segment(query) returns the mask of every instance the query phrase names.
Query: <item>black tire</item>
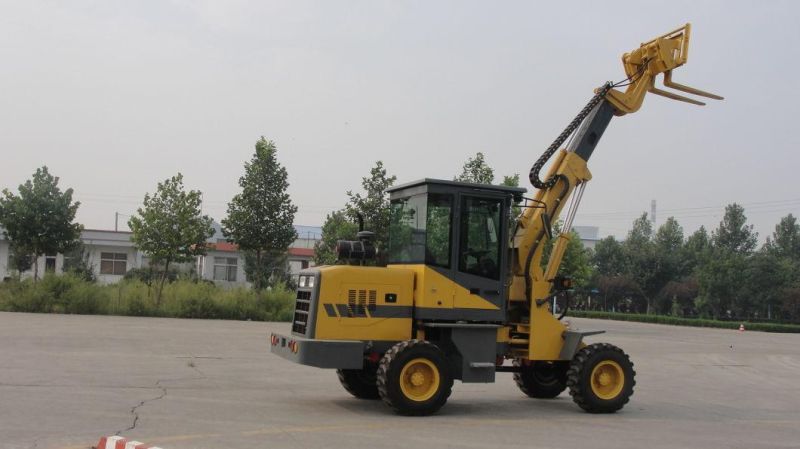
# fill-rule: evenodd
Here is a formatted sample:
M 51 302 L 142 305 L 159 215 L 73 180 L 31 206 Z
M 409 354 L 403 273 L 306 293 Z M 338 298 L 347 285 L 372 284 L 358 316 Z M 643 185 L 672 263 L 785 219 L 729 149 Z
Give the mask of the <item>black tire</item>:
M 377 381 L 378 391 L 382 400 L 399 414 L 413 416 L 429 415 L 439 410 L 446 402 L 452 391 L 453 379 L 448 366 L 445 354 L 436 346 L 430 342 L 417 340 L 411 340 L 398 343 L 386 352 L 379 364 L 377 372 Z M 405 393 L 402 384 L 407 385 L 407 389 L 418 388 L 410 384 L 411 380 L 410 375 L 416 375 L 417 371 L 413 371 L 418 367 L 427 374 L 426 382 L 438 375 L 438 381 L 431 381 L 427 389 L 422 385 L 423 391 L 415 398 Z M 407 377 L 403 378 L 404 369 Z
M 346 391 L 347 391 L 355 397 L 361 399 L 379 399 L 378 389 L 376 383 L 376 377 L 377 365 L 365 361 L 365 367 L 361 369 L 338 369 L 337 373 L 339 380 Z
M 578 352 L 570 363 L 570 367 L 567 373 L 567 384 L 570 389 L 570 394 L 576 404 L 589 413 L 612 413 L 621 409 L 630 400 L 635 384 L 635 371 L 628 355 L 619 348 L 613 345 L 605 343 L 597 343 L 585 347 Z M 611 378 L 609 385 L 603 385 L 599 378 L 604 367 L 610 367 L 612 373 L 606 379 Z M 601 390 L 606 389 L 606 398 Z M 596 367 L 601 371 L 595 372 Z M 593 373 L 596 377 L 593 381 Z
M 527 365 L 515 358 L 513 365 L 521 368 L 521 371 L 515 373 L 513 377 L 516 384 L 523 393 L 532 398 L 545 399 L 551 399 L 560 395 L 567 387 L 567 371 L 569 367 L 569 362 L 552 362 L 536 361 Z

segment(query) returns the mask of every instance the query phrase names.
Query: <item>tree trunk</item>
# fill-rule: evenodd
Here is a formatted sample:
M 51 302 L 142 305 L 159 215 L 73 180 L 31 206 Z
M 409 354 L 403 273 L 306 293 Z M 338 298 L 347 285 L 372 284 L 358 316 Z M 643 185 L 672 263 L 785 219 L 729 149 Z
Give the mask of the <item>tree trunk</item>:
M 261 249 L 256 250 L 256 267 L 255 274 L 254 279 L 255 277 L 254 287 L 257 291 L 262 289 L 262 281 L 263 281 L 262 277 L 263 275 L 261 265 Z
M 160 285 L 157 292 L 156 303 L 156 307 L 160 309 L 161 298 L 165 281 L 167 277 L 169 266 L 171 261 L 168 259 L 165 263 L 165 267 L 160 281 Z
M 38 279 L 38 256 L 34 255 L 34 283 L 36 283 Z
M 148 287 L 148 298 L 152 298 L 152 291 L 153 269 L 153 264 L 151 261 L 149 264 L 149 274 L 146 283 Z

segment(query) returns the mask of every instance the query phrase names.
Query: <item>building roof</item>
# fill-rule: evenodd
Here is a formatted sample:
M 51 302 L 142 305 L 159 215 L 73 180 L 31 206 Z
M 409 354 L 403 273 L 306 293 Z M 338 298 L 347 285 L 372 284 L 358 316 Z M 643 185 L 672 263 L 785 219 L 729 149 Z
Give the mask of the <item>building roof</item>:
M 226 252 L 238 252 L 239 250 L 238 245 L 228 242 L 222 242 L 210 243 L 207 245 L 208 249 L 217 251 Z
M 299 239 L 303 239 L 320 240 L 322 237 L 322 228 L 318 226 L 294 225 L 294 227 L 297 232 Z
M 293 256 L 312 257 L 313 257 L 315 253 L 313 248 L 289 248 L 288 250 L 288 254 Z

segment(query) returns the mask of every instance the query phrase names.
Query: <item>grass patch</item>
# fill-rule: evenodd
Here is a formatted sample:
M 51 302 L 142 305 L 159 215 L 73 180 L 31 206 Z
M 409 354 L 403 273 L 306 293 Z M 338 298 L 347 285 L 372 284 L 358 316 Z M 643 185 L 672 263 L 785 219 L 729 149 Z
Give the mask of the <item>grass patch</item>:
M 0 283 L 0 311 L 44 313 L 93 314 L 186 318 L 221 319 L 268 321 L 290 321 L 293 315 L 295 292 L 281 287 L 266 291 L 257 291 L 243 287 L 228 289 L 221 288 L 211 283 L 180 280 L 165 285 L 160 304 L 155 301 L 155 288 L 139 280 L 129 279 L 110 285 L 99 285 L 68 275 L 48 275 L 37 283 L 27 280 Z
M 788 324 L 741 321 L 726 321 L 706 319 L 685 318 L 661 315 L 628 314 L 623 313 L 592 311 L 569 311 L 570 316 L 601 319 L 675 325 L 697 327 L 722 328 L 727 329 L 738 329 L 740 324 L 744 324 L 747 330 L 784 333 L 800 333 L 800 325 Z

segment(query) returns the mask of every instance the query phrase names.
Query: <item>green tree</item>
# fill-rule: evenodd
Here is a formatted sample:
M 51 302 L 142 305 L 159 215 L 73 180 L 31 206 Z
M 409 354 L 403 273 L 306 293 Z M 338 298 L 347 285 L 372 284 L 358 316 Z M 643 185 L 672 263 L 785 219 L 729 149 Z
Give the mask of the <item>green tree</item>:
M 706 258 L 711 248 L 711 244 L 710 237 L 704 226 L 702 226 L 687 238 L 684 244 L 681 252 L 683 256 L 684 266 L 684 272 L 689 273 L 693 273 L 697 268 Z
M 655 245 L 653 239 L 653 232 L 652 225 L 645 212 L 640 217 L 636 219 L 623 244 L 623 248 L 629 263 L 629 270 L 628 274 L 638 285 L 643 293 L 646 304 L 646 313 L 650 313 L 653 300 L 663 286 L 657 272 L 658 264 Z
M 579 234 L 573 230 L 569 234 L 569 241 L 563 255 L 557 275 L 568 276 L 572 278 L 576 287 L 581 288 L 586 286 L 592 275 L 592 268 L 590 263 L 591 251 L 584 247 Z M 547 242 L 542 254 L 542 268 L 546 269 L 554 243 L 557 239 L 557 236 L 561 234 L 563 223 L 560 220 L 553 225 L 553 231 L 554 239 Z
M 793 286 L 784 290 L 782 295 L 781 310 L 786 319 L 796 322 L 800 322 L 800 286 Z
M 503 176 L 503 180 L 500 185 L 504 186 L 515 187 L 519 187 L 520 176 L 518 173 L 513 175 L 507 176 Z
M 382 161 L 377 161 L 375 165 L 370 172 L 370 176 L 362 178 L 363 194 L 359 193 L 347 192 L 349 200 L 345 207 L 345 213 L 353 222 L 357 221 L 359 216 L 363 217 L 365 229 L 376 233 L 376 246 L 379 252 L 379 264 L 385 264 L 385 256 L 384 251 L 388 246 L 388 233 L 390 222 L 390 207 L 387 189 L 391 187 L 396 180 L 396 176 L 388 176 Z
M 726 206 L 724 216 L 719 226 L 712 234 L 712 240 L 713 244 L 716 248 L 725 250 L 744 255 L 751 253 L 756 247 L 758 233 L 753 231 L 753 225 L 747 225 L 744 210 L 740 205 L 734 203 Z
M 287 260 L 284 257 L 288 248 L 298 237 L 293 224 L 297 208 L 292 202 L 287 190 L 289 184 L 287 171 L 277 160 L 275 143 L 262 137 L 255 144 L 255 153 L 250 161 L 244 164 L 245 174 L 238 180 L 242 191 L 228 203 L 227 218 L 222 220 L 223 232 L 226 237 L 250 255 L 245 260 L 248 277 L 257 290 L 273 284 L 272 279 L 285 278 L 286 264 L 280 267 L 278 262 Z
M 34 172 L 33 178 L 18 187 L 18 196 L 5 188 L 0 199 L 0 224 L 4 229 L 5 238 L 9 240 L 19 258 L 15 260 L 17 267 L 25 266 L 23 256 L 28 254 L 33 258 L 34 280 L 38 278 L 38 258 L 45 254 L 64 253 L 74 246 L 79 240 L 83 226 L 75 222 L 75 216 L 80 203 L 72 201 L 73 190 L 69 188 L 62 192 L 58 185 L 60 179 L 50 174 L 45 165 Z
M 22 273 L 29 270 L 33 267 L 33 258 L 31 255 L 31 251 L 19 248 L 15 242 L 11 242 L 9 248 L 8 267 L 16 272 L 17 280 L 21 280 Z
M 725 316 L 736 316 L 746 313 L 751 307 L 751 301 L 742 287 L 743 277 L 748 265 L 748 257 L 756 247 L 757 237 L 752 225 L 747 225 L 743 207 L 733 203 L 725 207 L 725 214 L 717 229 L 712 232 L 711 245 L 708 256 L 697 270 L 699 289 L 698 308 L 703 313 L 718 318 Z
M 706 261 L 698 267 L 697 276 L 699 287 L 699 295 L 696 302 L 697 308 L 703 316 L 708 316 L 718 319 L 734 313 L 733 308 L 734 302 L 733 298 L 740 294 L 740 289 L 742 281 L 742 274 L 747 266 L 745 256 L 736 253 L 714 249 Z
M 621 243 L 612 236 L 609 236 L 597 242 L 593 252 L 592 263 L 599 275 L 607 276 L 618 276 L 622 275 L 628 271 L 628 264 L 625 252 Z
M 342 240 L 355 240 L 358 227 L 347 215 L 344 210 L 339 210 L 328 214 L 322 227 L 322 235 L 320 240 L 315 243 L 315 249 L 314 260 L 317 265 L 330 265 L 336 263 L 336 258 L 335 249 L 337 241 Z
M 253 283 L 254 288 L 264 286 L 276 286 L 280 285 L 284 288 L 291 289 L 296 289 L 296 283 L 294 278 L 287 268 L 289 264 L 288 256 L 288 252 L 284 251 L 267 251 L 257 255 L 255 251 L 244 251 L 244 258 L 245 263 L 244 268 L 248 280 Z M 255 260 L 258 256 L 259 260 Z
M 602 303 L 603 310 L 610 310 L 620 312 L 634 312 L 639 311 L 638 305 L 643 301 L 644 294 L 636 281 L 629 276 L 624 275 L 599 275 L 596 279 L 596 284 L 600 291 L 600 299 Z
M 797 223 L 797 218 L 790 214 L 782 218 L 776 226 L 772 236 L 767 238 L 765 249 L 772 254 L 781 257 L 785 257 L 795 262 L 800 262 L 800 224 Z
M 515 174 L 508 176 L 503 176 L 503 180 L 500 185 L 504 186 L 513 187 L 519 187 L 520 178 L 520 174 Z M 512 212 L 512 216 L 509 222 L 512 236 L 513 234 L 513 230 L 516 223 L 516 217 L 520 217 L 519 216 L 521 212 L 520 202 L 516 202 L 512 207 L 511 214 Z
M 75 246 L 64 253 L 63 272 L 72 274 L 78 278 L 90 282 L 96 282 L 96 277 L 92 265 L 89 260 L 89 254 L 84 245 L 80 240 Z
M 656 262 L 656 268 L 653 281 L 653 290 L 657 292 L 657 310 L 661 313 L 669 313 L 673 308 L 673 296 L 660 293 L 670 282 L 675 282 L 685 276 L 685 263 L 682 252 L 684 241 L 682 228 L 674 217 L 669 217 L 658 229 L 654 237 L 654 246 Z
M 740 281 L 741 293 L 734 296 L 735 303 L 733 304 L 739 316 L 750 316 L 757 315 L 768 318 L 772 318 L 773 312 L 779 309 L 786 289 L 791 286 L 793 273 L 795 266 L 789 258 L 779 256 L 768 251 L 759 251 L 748 257 L 744 270 L 741 274 L 742 281 Z
M 672 280 L 668 281 L 659 294 L 658 302 L 659 312 L 664 313 L 669 313 L 675 316 L 684 316 L 688 315 L 694 310 L 694 306 L 699 290 L 697 279 L 693 276 L 688 276 L 678 280 Z
M 469 158 L 465 164 L 463 165 L 461 174 L 454 178 L 457 181 L 484 184 L 492 184 L 494 180 L 494 171 L 485 160 L 485 155 L 481 152 L 477 152 L 475 157 Z M 509 177 L 505 177 L 504 181 L 508 180 Z
M 158 184 L 156 192 L 152 195 L 148 193 L 144 196 L 143 206 L 137 209 L 137 214 L 129 219 L 128 224 L 132 232 L 132 240 L 137 247 L 151 258 L 152 264 L 161 268 L 160 284 L 156 294 L 156 307 L 160 306 L 161 294 L 171 263 L 182 263 L 191 261 L 198 256 L 206 254 L 206 240 L 213 234 L 212 221 L 210 217 L 201 214 L 201 192 L 196 190 L 184 191 L 182 174 L 178 174 Z

